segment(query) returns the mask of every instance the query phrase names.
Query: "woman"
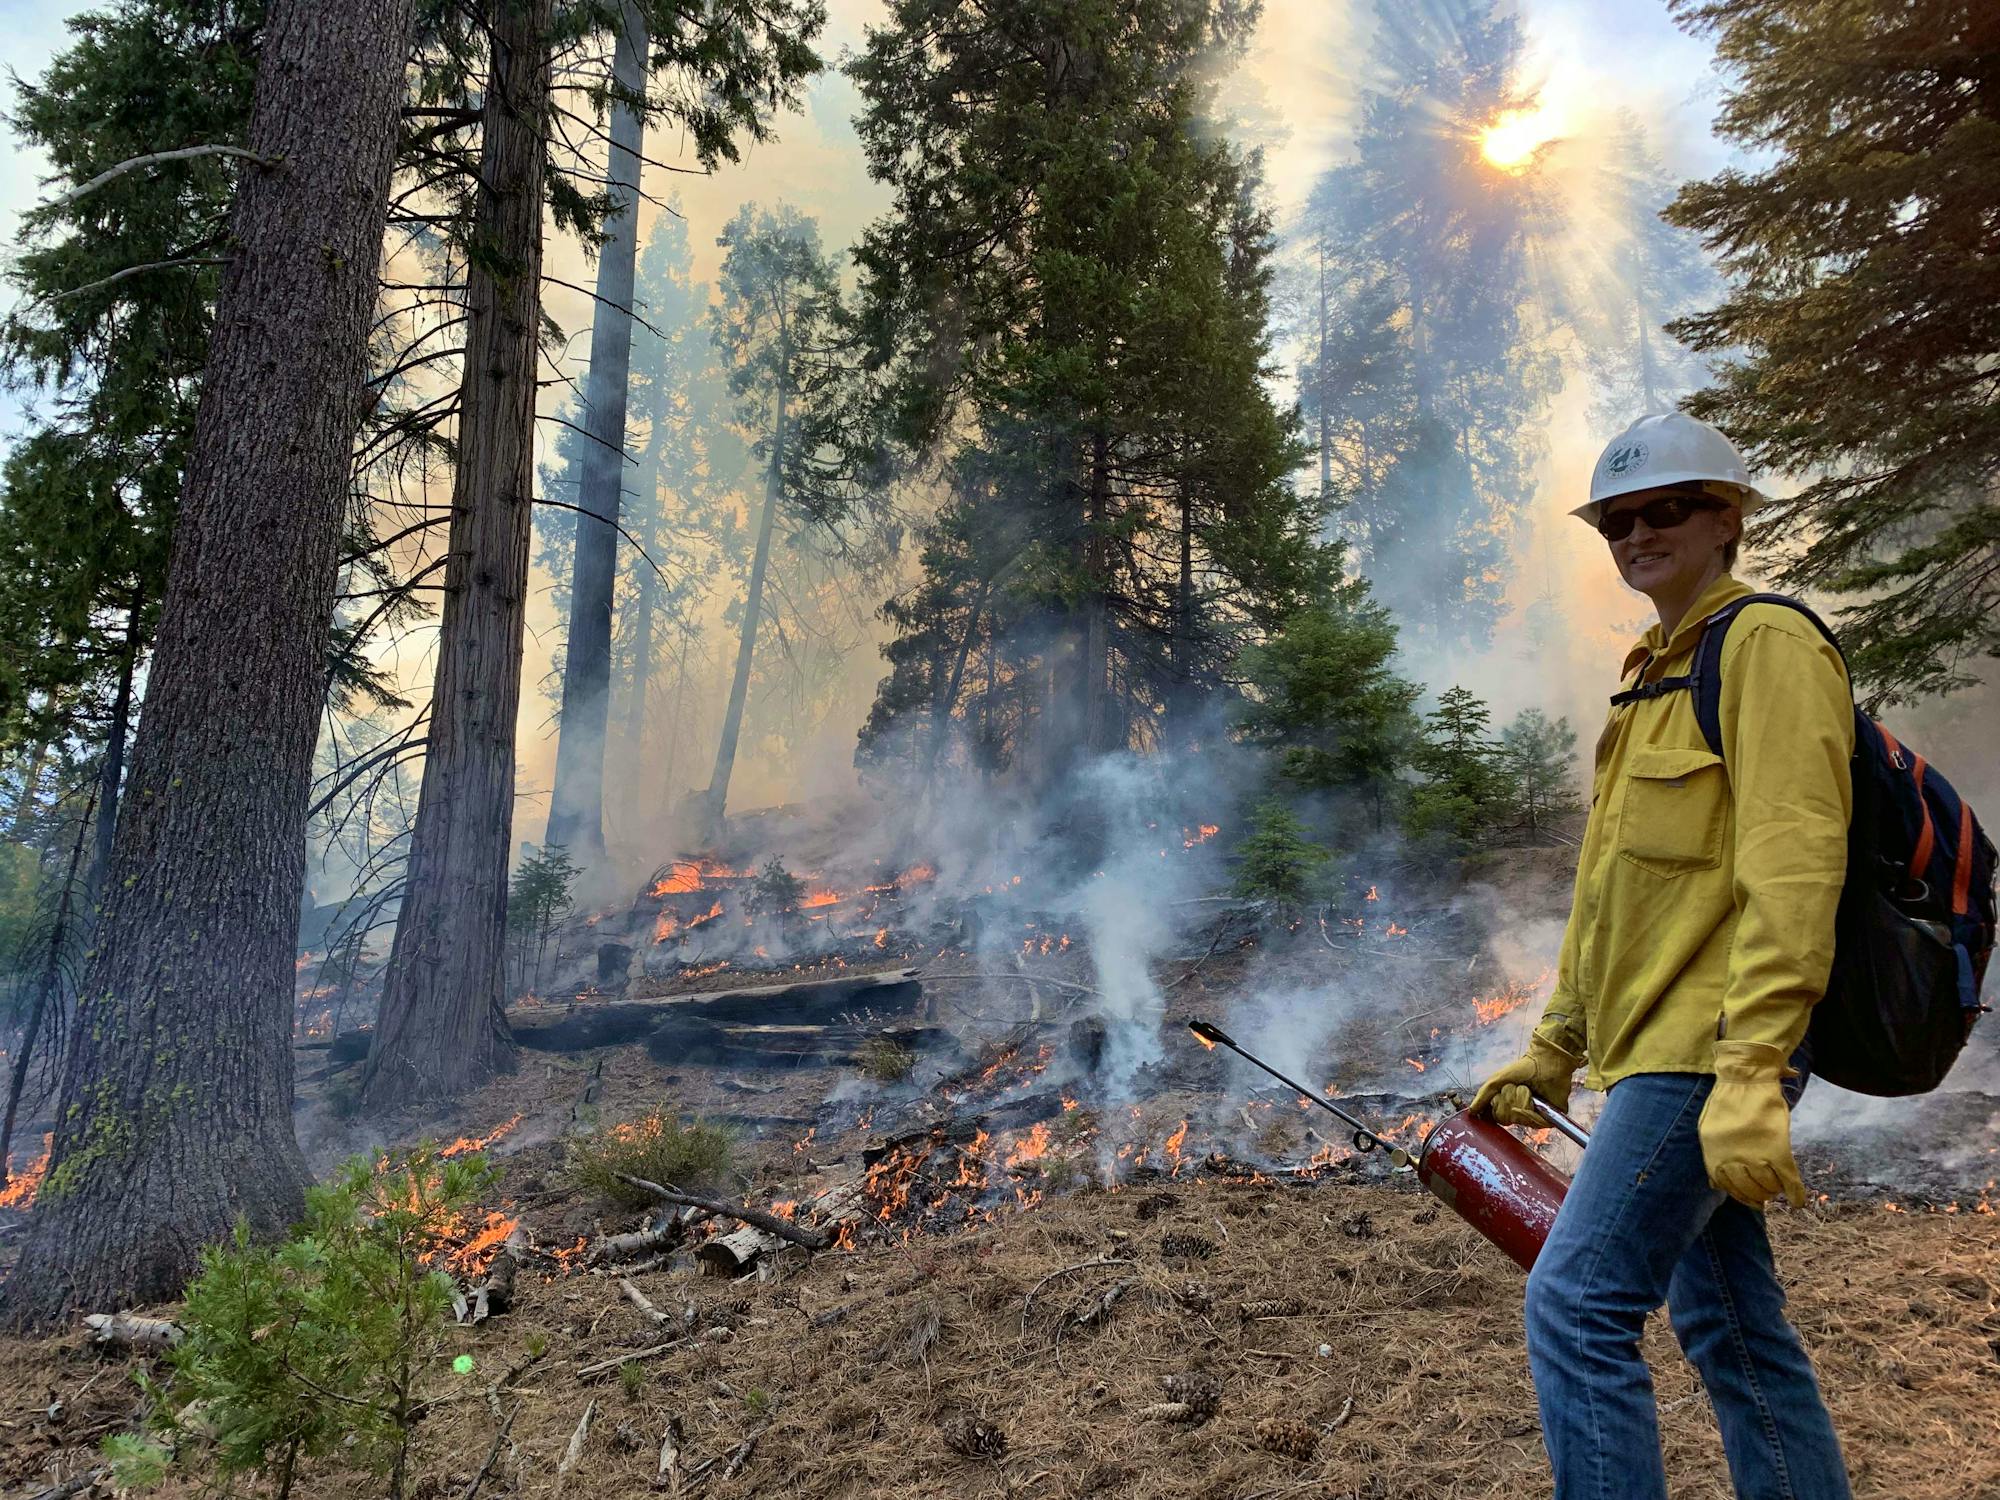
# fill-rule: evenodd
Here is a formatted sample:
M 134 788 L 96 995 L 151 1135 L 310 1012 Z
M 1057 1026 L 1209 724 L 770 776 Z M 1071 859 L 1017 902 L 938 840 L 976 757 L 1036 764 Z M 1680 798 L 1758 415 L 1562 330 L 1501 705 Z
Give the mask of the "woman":
M 1747 605 L 1729 631 L 1721 664 L 1722 756 L 1709 752 L 1688 690 L 1634 696 L 1613 709 L 1597 746 L 1592 801 L 1554 993 L 1524 1056 L 1486 1081 L 1472 1107 L 1503 1123 L 1539 1126 L 1529 1095 L 1566 1107 L 1576 1067 L 1609 1096 L 1558 1219 L 1527 1283 L 1528 1351 L 1559 1500 L 1666 1500 L 1651 1376 L 1639 1351 L 1645 1318 L 1662 1304 L 1713 1400 L 1737 1494 L 1759 1500 L 1847 1500 L 1849 1486 L 1833 1429 L 1774 1272 L 1762 1206 L 1782 1193 L 1797 1207 L 1805 1197 L 1790 1147 L 1786 1080 L 1829 971 L 1850 808 L 1851 696 L 1842 660 L 1802 615 L 1778 605 Z M 1705 618 L 1753 590 L 1731 577 L 1744 515 L 1762 502 L 1732 444 L 1707 424 L 1674 414 L 1641 418 L 1603 452 L 1580 516 L 1601 531 L 1623 581 L 1650 598 L 1660 617 L 1624 664 L 1627 690 L 1686 673 Z

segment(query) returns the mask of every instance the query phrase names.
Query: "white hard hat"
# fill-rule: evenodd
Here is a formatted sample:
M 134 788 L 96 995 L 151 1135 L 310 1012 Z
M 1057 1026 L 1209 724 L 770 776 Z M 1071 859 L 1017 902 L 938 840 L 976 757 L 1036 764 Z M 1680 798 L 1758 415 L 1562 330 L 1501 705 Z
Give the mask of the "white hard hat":
M 1667 486 L 1698 484 L 1737 502 L 1746 516 L 1764 503 L 1765 498 L 1753 484 L 1746 463 L 1734 445 L 1719 429 L 1681 412 L 1640 417 L 1603 450 L 1592 473 L 1589 502 L 1570 512 L 1595 527 L 1602 502 L 1621 495 Z

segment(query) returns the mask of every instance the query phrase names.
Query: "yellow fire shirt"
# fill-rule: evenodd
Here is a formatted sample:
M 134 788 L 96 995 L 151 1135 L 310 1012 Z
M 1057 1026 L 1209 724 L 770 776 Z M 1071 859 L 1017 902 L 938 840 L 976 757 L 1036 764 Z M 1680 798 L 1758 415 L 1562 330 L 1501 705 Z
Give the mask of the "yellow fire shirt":
M 1778 605 L 1750 605 L 1730 627 L 1722 657 L 1720 709 L 1723 756 L 1708 751 L 1689 690 L 1613 707 L 1596 749 L 1592 800 L 1554 992 L 1537 1029 L 1566 1050 L 1588 1056 L 1587 1086 L 1602 1089 L 1638 1072 L 1711 1072 L 1717 1036 L 1795 1047 L 1825 986 L 1832 958 L 1835 913 L 1845 872 L 1853 727 L 1850 690 L 1841 658 L 1803 615 Z M 1689 672 L 1705 617 L 1754 590 L 1725 574 L 1698 598 L 1668 641 L 1657 622 L 1626 659 L 1624 686 Z

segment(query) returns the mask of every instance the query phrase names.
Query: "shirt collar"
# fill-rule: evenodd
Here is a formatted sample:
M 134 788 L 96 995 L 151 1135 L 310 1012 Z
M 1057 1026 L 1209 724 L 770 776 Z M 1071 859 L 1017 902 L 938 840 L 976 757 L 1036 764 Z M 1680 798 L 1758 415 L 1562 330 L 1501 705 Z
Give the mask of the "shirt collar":
M 1676 654 L 1697 635 L 1707 618 L 1726 605 L 1753 592 L 1749 586 L 1725 572 L 1709 585 L 1691 605 L 1668 639 L 1657 620 L 1630 650 L 1620 675 L 1628 675 L 1647 658 L 1666 658 Z

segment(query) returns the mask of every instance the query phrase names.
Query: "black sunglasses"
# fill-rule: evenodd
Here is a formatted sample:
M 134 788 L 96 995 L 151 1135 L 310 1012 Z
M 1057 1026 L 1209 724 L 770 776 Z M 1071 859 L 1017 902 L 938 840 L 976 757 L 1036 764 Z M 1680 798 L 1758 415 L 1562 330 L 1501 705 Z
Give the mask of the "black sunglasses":
M 1679 527 L 1698 511 L 1713 511 L 1725 508 L 1722 503 L 1702 495 L 1671 494 L 1656 498 L 1634 509 L 1613 513 L 1601 513 L 1596 528 L 1607 541 L 1621 541 L 1630 536 L 1638 520 L 1643 519 L 1649 528 L 1656 531 Z

